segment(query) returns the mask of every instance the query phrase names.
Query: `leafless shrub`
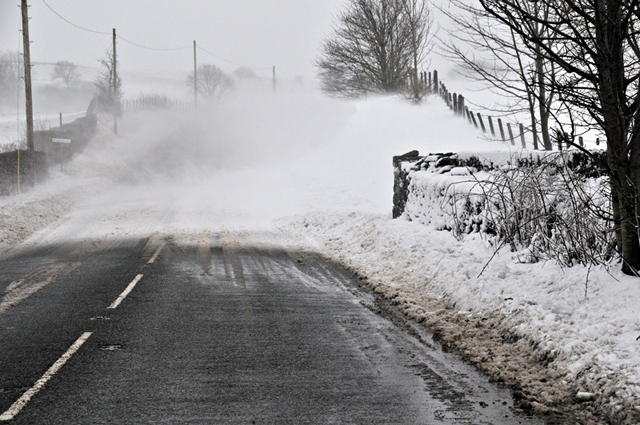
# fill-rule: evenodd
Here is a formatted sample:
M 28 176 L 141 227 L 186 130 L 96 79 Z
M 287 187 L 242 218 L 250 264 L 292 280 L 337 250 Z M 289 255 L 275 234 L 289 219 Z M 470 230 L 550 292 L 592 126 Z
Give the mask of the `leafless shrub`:
M 121 115 L 122 81 L 118 72 L 114 82 L 114 64 L 117 70 L 119 62 L 112 49 L 108 49 L 105 53 L 105 56 L 99 60 L 103 71 L 97 76 L 94 82 L 94 96 L 89 107 L 89 111 L 94 112 L 103 112 L 117 115 Z
M 14 143 L 1 144 L 0 147 L 0 153 L 14 152 L 18 150 L 22 150 L 26 149 L 26 141 L 21 143 L 12 142 Z
M 476 194 L 473 200 L 458 199 L 456 205 L 470 209 L 462 214 L 456 213 L 454 219 L 456 223 L 455 228 L 459 233 L 477 229 L 492 236 L 496 249 L 508 245 L 512 251 L 522 253 L 521 260 L 528 262 L 554 260 L 563 266 L 608 264 L 615 255 L 615 233 L 610 198 L 610 186 L 607 177 L 586 178 L 564 166 L 564 157 L 560 154 L 551 154 L 525 164 L 515 165 L 492 171 L 488 179 L 476 182 L 474 192 L 482 192 L 483 205 L 478 203 Z

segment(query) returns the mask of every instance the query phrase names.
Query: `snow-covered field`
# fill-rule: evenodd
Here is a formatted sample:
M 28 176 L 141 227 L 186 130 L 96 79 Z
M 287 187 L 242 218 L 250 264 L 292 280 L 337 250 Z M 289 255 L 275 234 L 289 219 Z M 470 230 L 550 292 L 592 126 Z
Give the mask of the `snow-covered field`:
M 395 98 L 373 98 L 357 101 L 329 100 L 314 92 L 302 91 L 260 96 L 233 95 L 209 110 L 192 114 L 164 112 L 133 112 L 121 123 L 119 137 L 109 136 L 107 122 L 92 146 L 47 183 L 19 197 L 0 199 L 0 248 L 6 255 L 14 250 L 60 238 L 103 239 L 126 236 L 170 235 L 177 239 L 196 240 L 203 234 L 220 233 L 243 243 L 293 245 L 322 252 L 356 270 L 376 290 L 395 300 L 408 314 L 425 323 L 444 340 L 499 380 L 517 385 L 532 409 L 543 411 L 576 398 L 583 399 L 577 410 L 595 410 L 609 414 L 619 412 L 620 423 L 637 423 L 640 412 L 640 321 L 636 299 L 640 299 L 640 282 L 612 270 L 576 268 L 562 269 L 551 262 L 543 264 L 520 264 L 511 252 L 501 251 L 489 263 L 494 251 L 478 234 L 461 239 L 418 223 L 391 219 L 392 157 L 417 148 L 423 155 L 432 152 L 472 152 L 489 156 L 510 146 L 482 139 L 474 127 L 454 116 L 434 97 L 419 107 Z

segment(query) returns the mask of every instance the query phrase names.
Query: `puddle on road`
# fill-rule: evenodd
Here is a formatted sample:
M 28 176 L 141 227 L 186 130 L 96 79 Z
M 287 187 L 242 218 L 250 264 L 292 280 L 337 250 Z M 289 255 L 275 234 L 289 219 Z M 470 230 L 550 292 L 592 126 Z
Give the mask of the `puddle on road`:
M 98 316 L 88 319 L 91 321 L 110 321 L 111 319 L 111 318 L 104 316 Z
M 116 351 L 121 349 L 124 347 L 120 344 L 110 344 L 106 345 L 103 345 L 98 348 L 103 351 Z

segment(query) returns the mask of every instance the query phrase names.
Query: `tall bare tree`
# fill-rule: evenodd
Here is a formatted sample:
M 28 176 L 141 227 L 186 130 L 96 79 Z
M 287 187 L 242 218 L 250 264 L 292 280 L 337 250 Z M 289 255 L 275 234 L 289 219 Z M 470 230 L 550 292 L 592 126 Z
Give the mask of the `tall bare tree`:
M 219 98 L 234 87 L 234 80 L 221 69 L 215 65 L 209 64 L 204 64 L 197 67 L 197 87 L 198 93 L 203 95 L 205 98 L 214 99 Z M 192 89 L 195 84 L 194 75 L 192 72 L 188 77 L 187 83 Z
M 6 52 L 1 54 L 0 55 L 0 107 L 4 106 L 5 103 L 10 103 L 12 98 L 14 105 L 17 94 L 19 94 L 22 83 L 22 79 L 24 76 L 23 60 L 18 52 Z
M 79 81 L 80 75 L 77 66 L 71 62 L 67 61 L 60 61 L 55 63 L 54 69 L 52 73 L 52 80 L 60 79 L 64 83 L 67 88 L 69 88 L 73 85 Z
M 116 76 L 114 88 L 114 80 L 113 75 L 114 69 L 114 63 L 117 68 L 117 57 L 114 59 L 114 54 L 112 49 L 108 49 L 103 58 L 99 59 L 102 71 L 94 81 L 94 97 L 91 103 L 90 107 L 93 111 L 109 113 L 118 116 L 121 114 L 122 82 L 119 73 Z
M 617 242 L 623 261 L 622 271 L 628 274 L 638 275 L 640 268 L 640 61 L 640 1 L 633 0 L 537 0 L 548 8 L 549 14 L 545 19 L 532 13 L 529 8 L 530 0 L 479 0 L 484 9 L 492 16 L 507 25 L 522 38 L 530 49 L 538 49 L 544 57 L 562 69 L 564 73 L 551 83 L 569 109 L 568 114 L 573 122 L 598 128 L 606 136 L 608 164 Z M 536 26 L 540 27 L 544 36 L 536 35 Z
M 420 0 L 349 0 L 344 11 L 340 15 L 332 36 L 325 40 L 317 64 L 323 90 L 327 93 L 342 96 L 360 96 L 369 93 L 395 93 L 403 91 L 407 88 L 411 70 L 417 69 L 425 55 L 425 41 L 428 37 L 430 21 L 426 7 Z
M 539 49 L 532 49 L 511 29 L 479 7 L 462 0 L 451 0 L 452 7 L 439 9 L 455 23 L 454 28 L 449 31 L 450 40 L 441 40 L 441 44 L 447 55 L 460 64 L 466 76 L 481 82 L 490 90 L 505 97 L 506 104 L 485 106 L 506 114 L 512 113 L 525 112 L 530 116 L 530 125 L 536 147 L 541 134 L 543 149 L 552 150 L 552 143 L 549 128 L 554 103 L 557 99 L 556 94 L 545 80 L 554 81 L 556 73 L 556 67 L 553 62 L 546 60 Z M 526 6 L 534 16 L 544 18 L 548 8 L 541 2 L 529 2 Z M 534 25 L 533 30 L 539 37 L 543 37 L 541 25 Z
M 416 100 L 420 100 L 425 93 L 426 86 L 425 82 L 421 80 L 419 75 L 420 69 L 426 60 L 426 56 L 430 53 L 432 45 L 432 39 L 433 17 L 427 3 L 423 0 L 401 0 L 402 6 L 402 21 L 409 31 L 410 37 L 410 46 L 412 59 L 412 63 L 410 88 L 412 97 Z

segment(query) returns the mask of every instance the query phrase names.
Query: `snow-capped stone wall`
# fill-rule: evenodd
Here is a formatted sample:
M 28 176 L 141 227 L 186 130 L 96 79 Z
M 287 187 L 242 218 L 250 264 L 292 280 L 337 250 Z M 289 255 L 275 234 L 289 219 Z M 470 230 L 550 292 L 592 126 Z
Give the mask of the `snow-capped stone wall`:
M 560 153 L 537 152 L 529 152 L 516 155 L 508 152 L 475 154 L 438 153 L 421 156 L 416 150 L 400 156 L 394 157 L 394 197 L 393 218 L 399 217 L 433 226 L 437 229 L 452 231 L 457 235 L 475 232 L 495 233 L 494 211 L 486 211 L 485 204 L 488 194 L 493 201 L 502 200 L 505 193 L 510 196 L 514 196 L 513 188 L 509 187 L 509 192 L 502 192 L 504 179 L 522 179 L 531 178 L 531 174 L 517 172 L 521 170 L 546 168 L 542 175 L 553 183 L 555 173 L 560 169 L 568 169 L 582 178 L 599 178 L 606 163 L 605 153 L 600 151 L 587 154 L 577 151 Z M 559 202 L 558 188 L 551 188 L 545 195 L 551 204 Z M 503 212 L 512 206 L 490 205 L 491 209 Z
M 416 151 L 401 156 L 394 157 L 394 219 L 402 216 L 409 220 L 434 225 L 437 229 L 468 233 L 482 230 L 484 219 L 482 215 L 484 200 L 482 193 L 481 181 L 486 177 L 486 172 L 481 170 L 486 167 L 473 157 L 461 159 L 456 153 L 436 153 L 421 157 Z

